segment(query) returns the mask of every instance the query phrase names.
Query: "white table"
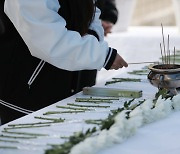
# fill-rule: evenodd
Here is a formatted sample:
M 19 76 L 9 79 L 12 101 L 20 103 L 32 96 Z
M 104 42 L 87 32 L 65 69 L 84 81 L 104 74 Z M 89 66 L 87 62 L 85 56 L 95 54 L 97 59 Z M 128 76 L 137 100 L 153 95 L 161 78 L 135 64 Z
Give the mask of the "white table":
M 180 113 L 178 112 L 173 114 L 167 118 L 157 122 L 147 125 L 144 127 L 140 128 L 136 134 L 120 145 L 116 145 L 107 149 L 102 150 L 97 154 L 115 154 L 119 153 L 128 154 L 145 154 L 143 153 L 150 154 L 179 154 L 180 146 L 178 140 L 180 136 L 179 129 L 180 131 L 180 123 L 179 119 Z M 60 137 L 69 136 L 78 131 L 84 131 L 95 126 L 93 125 L 85 124 L 84 120 L 91 119 L 102 119 L 107 117 L 111 109 L 115 109 L 122 106 L 122 105 L 127 98 L 123 98 L 118 101 L 114 101 L 110 108 L 106 109 L 97 109 L 94 111 L 90 111 L 83 113 L 72 114 L 52 115 L 51 118 L 65 118 L 66 120 L 64 123 L 54 124 L 49 127 L 45 127 L 29 129 L 21 129 L 22 132 L 26 132 L 48 134 L 51 136 L 47 137 L 41 137 L 37 139 L 26 140 L 17 140 L 22 143 L 10 143 L 0 142 L 0 146 L 15 146 L 20 149 L 0 149 L 1 154 L 26 154 L 30 153 L 39 154 L 44 153 L 45 149 L 50 148 L 45 144 L 49 143 L 54 144 L 62 143 L 66 140 L 58 138 Z M 129 62 L 151 61 L 155 61 L 159 60 L 160 54 L 159 44 L 162 40 L 161 35 L 161 27 L 131 27 L 128 32 L 122 33 L 112 34 L 108 36 L 107 40 L 112 47 L 117 48 L 119 53 Z M 108 86 L 110 87 L 130 89 L 143 90 L 143 98 L 152 98 L 157 91 L 157 88 L 153 87 L 146 80 L 146 76 L 140 76 L 132 75 L 130 76 L 127 72 L 138 69 L 139 69 L 148 64 L 142 64 L 140 65 L 129 65 L 128 69 L 123 69 L 116 71 L 108 71 L 103 70 L 98 73 L 97 82 L 97 86 L 104 87 L 105 81 L 109 80 L 113 77 L 124 77 L 141 78 L 145 82 L 139 83 L 120 83 Z M 76 97 L 87 97 L 89 96 L 84 96 L 80 91 L 80 93 L 42 109 L 29 115 L 16 120 L 9 123 L 10 124 L 39 122 L 40 120 L 35 119 L 34 116 L 42 116 L 44 112 L 55 110 L 61 111 L 64 109 L 57 109 L 56 105 L 66 106 L 68 102 L 69 103 L 74 103 Z M 175 45 L 177 49 L 180 49 L 180 37 L 176 28 L 174 27 L 165 27 L 164 32 L 170 34 L 170 48 L 171 50 Z M 0 131 L 7 127 L 7 124 L 0 127 Z

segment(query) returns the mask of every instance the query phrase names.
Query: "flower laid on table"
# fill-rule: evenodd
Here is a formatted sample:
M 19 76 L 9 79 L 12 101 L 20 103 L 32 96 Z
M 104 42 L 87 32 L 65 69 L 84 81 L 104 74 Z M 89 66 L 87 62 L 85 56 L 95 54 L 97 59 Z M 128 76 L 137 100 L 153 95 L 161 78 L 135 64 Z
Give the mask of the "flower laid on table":
M 169 98 L 165 99 L 160 95 L 156 100 L 150 99 L 145 100 L 145 101 L 134 104 L 132 104 L 133 99 L 128 102 L 124 103 L 124 107 L 113 111 L 113 112 L 108 118 L 101 121 L 101 119 L 93 122 L 97 122 L 101 129 L 99 130 L 89 131 L 88 137 L 87 136 L 82 134 L 81 136 L 85 137 L 86 136 L 87 138 L 83 138 L 80 143 L 77 143 L 69 149 L 65 149 L 63 150 L 65 144 L 69 145 L 71 142 L 70 140 L 65 143 L 64 144 L 47 151 L 46 154 L 53 154 L 53 152 L 63 151 L 63 154 L 66 154 L 66 152 L 72 154 L 94 154 L 103 149 L 118 143 L 118 144 L 121 143 L 128 138 L 136 133 L 137 129 L 149 123 L 159 120 L 168 116 L 172 111 L 176 111 L 180 110 L 180 105 L 179 101 L 180 99 L 180 95 L 174 96 L 173 98 Z M 103 127 L 101 126 L 104 125 Z

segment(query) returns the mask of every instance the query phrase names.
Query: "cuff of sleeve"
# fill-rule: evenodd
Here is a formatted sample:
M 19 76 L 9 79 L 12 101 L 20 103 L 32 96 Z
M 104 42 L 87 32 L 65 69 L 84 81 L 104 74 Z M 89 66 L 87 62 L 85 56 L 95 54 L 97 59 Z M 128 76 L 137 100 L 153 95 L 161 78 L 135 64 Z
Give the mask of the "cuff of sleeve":
M 109 51 L 106 57 L 106 59 L 104 64 L 104 68 L 107 70 L 109 70 L 111 67 L 115 59 L 117 54 L 117 50 L 112 48 L 109 48 Z
M 92 35 L 96 37 L 99 42 L 100 40 L 98 34 L 93 30 L 89 29 L 88 32 L 88 34 Z

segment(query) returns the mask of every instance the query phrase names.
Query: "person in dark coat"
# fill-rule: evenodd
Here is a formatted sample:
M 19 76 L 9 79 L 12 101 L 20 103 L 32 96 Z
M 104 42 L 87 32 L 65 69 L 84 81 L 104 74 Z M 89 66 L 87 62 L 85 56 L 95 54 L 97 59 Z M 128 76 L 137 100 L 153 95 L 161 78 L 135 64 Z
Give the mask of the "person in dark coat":
M 118 19 L 118 11 L 117 9 L 115 0 L 97 0 L 96 2 L 96 6 L 101 10 L 100 20 L 101 18 L 102 25 L 104 29 L 104 34 L 106 37 L 108 33 L 111 33 L 113 27 L 116 23 Z M 96 82 L 97 70 L 84 70 L 80 72 L 79 72 L 78 76 L 79 78 L 79 82 L 82 84 L 79 84 L 78 90 L 81 91 L 83 87 L 90 86 L 92 86 L 96 84 Z
M 0 4 L 0 69 L 1 73 L 0 78 L 0 111 L 1 123 L 3 124 L 23 116 L 29 112 L 38 110 L 70 96 L 80 91 L 81 83 L 82 79 L 81 78 L 80 71 L 85 70 L 100 70 L 103 66 L 107 69 L 118 69 L 128 65 L 117 52 L 116 49 L 108 47 L 101 34 L 101 25 L 97 26 L 98 17 L 96 17 L 98 13 L 94 6 L 93 0 L 39 0 L 37 4 L 34 4 L 34 1 L 24 0 L 8 1 L 10 0 L 2 0 Z M 87 82 L 84 86 L 89 86 Z M 96 24 L 93 24 L 96 19 Z
M 118 19 L 118 11 L 117 9 L 115 0 L 97 0 L 96 3 L 96 5 L 101 11 L 100 19 L 102 20 L 102 24 L 104 29 L 104 33 L 105 37 L 108 33 L 111 33 L 113 27 L 116 23 Z

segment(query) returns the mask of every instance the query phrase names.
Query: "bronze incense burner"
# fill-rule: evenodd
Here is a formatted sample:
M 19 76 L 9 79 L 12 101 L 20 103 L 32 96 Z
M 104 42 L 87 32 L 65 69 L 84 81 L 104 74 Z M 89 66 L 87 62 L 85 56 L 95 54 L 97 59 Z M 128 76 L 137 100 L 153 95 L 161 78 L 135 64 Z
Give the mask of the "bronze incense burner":
M 155 65 L 149 66 L 150 71 L 148 75 L 148 79 L 152 85 L 158 88 L 164 88 L 168 90 L 171 96 L 172 95 L 176 95 L 177 93 L 177 88 L 179 88 L 180 86 L 180 65 L 176 64 L 158 64 L 160 65 Z
M 163 30 L 163 26 L 161 23 L 162 29 L 162 33 L 163 45 L 160 44 L 161 55 L 162 63 L 160 64 L 154 65 L 150 65 L 149 67 L 150 71 L 148 75 L 148 78 L 151 84 L 156 87 L 160 89 L 161 87 L 162 89 L 164 88 L 168 90 L 170 96 L 171 95 L 175 95 L 179 92 L 177 92 L 177 88 L 180 88 L 180 65 L 176 64 L 175 62 L 176 56 L 175 51 L 176 51 L 174 46 L 174 51 L 172 56 L 169 46 L 169 36 L 168 34 L 167 43 L 167 47 L 166 49 L 164 34 Z

